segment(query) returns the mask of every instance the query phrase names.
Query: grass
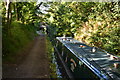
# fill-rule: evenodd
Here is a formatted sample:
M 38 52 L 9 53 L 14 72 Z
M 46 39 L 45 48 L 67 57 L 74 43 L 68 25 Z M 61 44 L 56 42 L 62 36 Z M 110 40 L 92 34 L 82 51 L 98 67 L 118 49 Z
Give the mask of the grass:
M 11 27 L 9 31 L 11 33 L 8 34 L 4 28 L 5 26 L 3 28 L 3 33 L 2 38 L 3 36 L 2 40 L 3 44 L 2 50 L 3 56 L 3 62 L 5 62 L 14 63 L 15 61 L 14 56 L 18 55 L 17 54 L 17 52 L 18 52 L 24 48 L 25 46 L 26 45 L 33 39 L 35 35 L 35 31 L 34 26 L 23 24 L 19 22 L 12 22 Z
M 51 42 L 50 41 L 48 37 L 47 38 L 46 43 L 47 47 L 46 45 L 47 49 L 47 52 L 49 60 L 50 70 L 50 78 L 56 78 L 57 80 L 57 75 L 56 64 L 52 62 L 53 58 L 52 52 L 53 54 L 54 52 L 54 47 L 53 47 Z

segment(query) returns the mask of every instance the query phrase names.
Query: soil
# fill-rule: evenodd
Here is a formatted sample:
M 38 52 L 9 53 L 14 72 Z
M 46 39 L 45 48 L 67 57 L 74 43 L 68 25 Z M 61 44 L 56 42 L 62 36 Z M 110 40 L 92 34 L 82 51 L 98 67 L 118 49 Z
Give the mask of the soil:
M 43 36 L 39 36 L 34 39 L 25 49 L 26 50 L 21 51 L 19 55 L 15 57 L 16 61 L 16 63 L 3 63 L 2 71 L 3 75 L 2 73 L 3 80 L 5 78 L 47 78 L 51 77 L 48 75 L 50 74 L 49 67 L 49 62 L 46 51 L 46 37 L 42 35 Z

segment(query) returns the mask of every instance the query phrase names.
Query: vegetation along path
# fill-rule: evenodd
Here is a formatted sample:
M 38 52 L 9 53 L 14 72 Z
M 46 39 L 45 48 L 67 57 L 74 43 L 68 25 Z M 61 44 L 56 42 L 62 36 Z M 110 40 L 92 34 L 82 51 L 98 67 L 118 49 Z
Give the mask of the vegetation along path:
M 49 62 L 47 57 L 46 48 L 46 40 L 45 36 L 40 36 L 36 37 L 32 45 L 31 44 L 31 48 L 28 48 L 27 52 L 26 50 L 26 54 L 27 54 L 22 62 L 18 64 L 4 64 L 3 67 L 3 77 L 6 78 L 49 78 Z

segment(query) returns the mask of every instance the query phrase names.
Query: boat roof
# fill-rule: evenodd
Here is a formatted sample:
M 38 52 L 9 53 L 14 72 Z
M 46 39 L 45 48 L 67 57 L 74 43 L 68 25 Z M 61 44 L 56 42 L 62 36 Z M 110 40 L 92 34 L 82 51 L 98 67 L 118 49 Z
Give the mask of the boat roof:
M 115 80 L 120 80 L 120 58 L 113 55 L 105 52 L 102 50 L 98 48 L 94 47 L 96 51 L 94 52 L 92 52 L 93 47 L 91 47 L 85 44 L 80 42 L 81 41 L 76 40 L 71 37 L 56 37 L 57 41 L 58 40 L 65 46 L 78 58 L 87 66 L 95 73 L 100 77 L 104 77 L 104 79 L 109 79 L 109 77 Z

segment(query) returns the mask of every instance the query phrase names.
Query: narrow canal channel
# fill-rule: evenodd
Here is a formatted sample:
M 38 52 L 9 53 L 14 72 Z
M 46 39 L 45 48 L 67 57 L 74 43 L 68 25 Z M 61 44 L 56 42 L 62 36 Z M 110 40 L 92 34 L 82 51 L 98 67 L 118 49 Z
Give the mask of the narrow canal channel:
M 57 78 L 63 78 L 63 77 L 62 73 L 60 69 L 61 67 L 60 68 L 59 63 L 57 55 L 54 54 L 56 53 L 52 53 L 53 59 L 52 58 L 52 63 L 55 64 L 56 68 L 55 66 L 56 70 Z
M 52 60 L 50 64 L 52 70 L 51 71 L 52 75 L 51 76 L 52 80 L 54 78 L 60 79 L 64 79 L 67 78 L 68 80 L 68 76 L 64 68 L 58 55 L 55 50 L 54 46 L 52 45 L 54 45 L 52 39 L 51 41 L 48 37 L 47 40 L 47 46 L 49 47 L 48 52 L 49 53 L 51 54 L 48 54 L 51 58 Z M 50 56 L 50 55 L 51 55 L 52 56 Z M 54 65 L 54 66 L 53 67 L 53 65 Z M 54 71 L 55 71 L 55 72 L 54 73 Z M 55 74 L 57 75 L 54 75 Z

